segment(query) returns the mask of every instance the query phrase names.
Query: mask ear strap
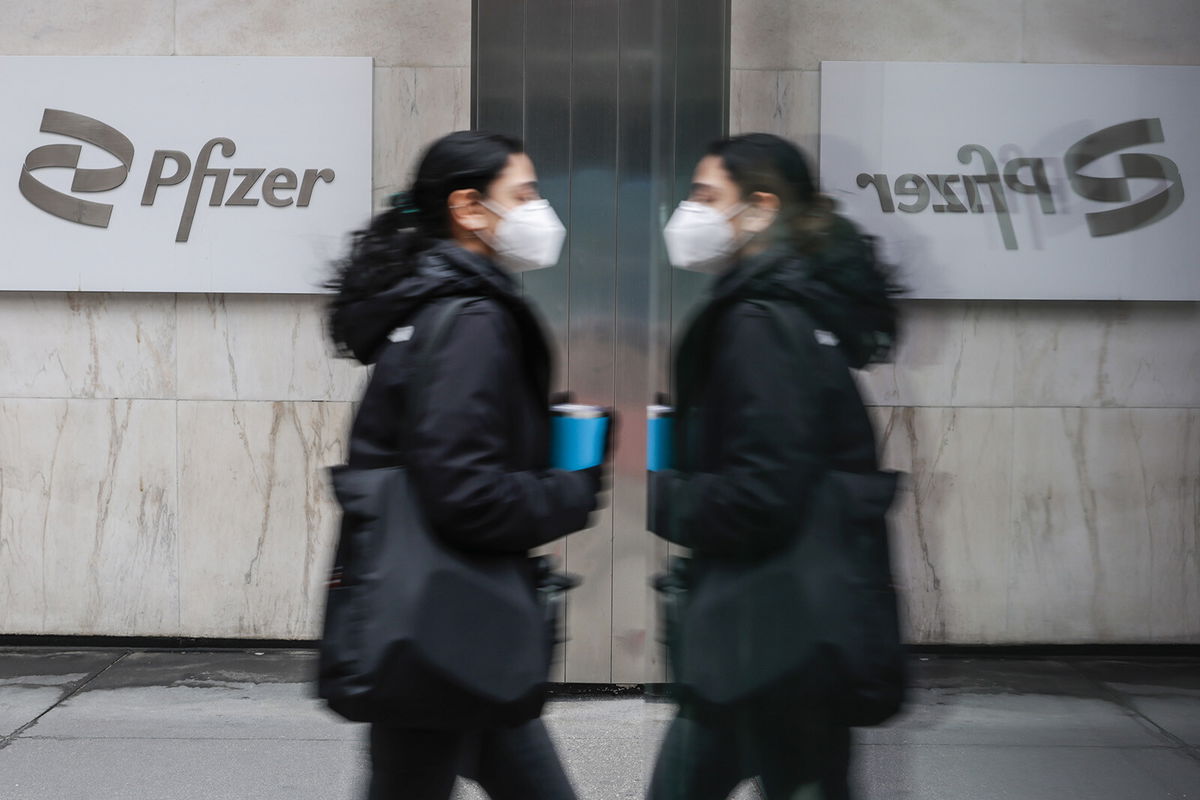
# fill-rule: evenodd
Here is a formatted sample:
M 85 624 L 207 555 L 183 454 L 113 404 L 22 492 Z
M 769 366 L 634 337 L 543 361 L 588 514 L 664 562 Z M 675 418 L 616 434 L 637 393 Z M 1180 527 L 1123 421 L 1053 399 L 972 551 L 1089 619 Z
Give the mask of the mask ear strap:
M 751 207 L 750 204 L 743 202 L 740 202 L 724 213 L 726 220 L 731 220 L 743 213 Z
M 752 240 L 768 231 L 774 222 L 774 218 L 778 216 L 778 211 L 772 211 L 772 220 L 762 229 L 758 231 L 753 231 L 745 230 L 741 231 L 734 241 L 733 250 L 735 252 L 739 251 Z M 744 207 L 733 216 L 743 213 L 753 207 L 751 204 L 742 204 Z
M 509 212 L 486 198 L 481 197 L 478 202 L 484 207 L 502 219 L 506 217 Z

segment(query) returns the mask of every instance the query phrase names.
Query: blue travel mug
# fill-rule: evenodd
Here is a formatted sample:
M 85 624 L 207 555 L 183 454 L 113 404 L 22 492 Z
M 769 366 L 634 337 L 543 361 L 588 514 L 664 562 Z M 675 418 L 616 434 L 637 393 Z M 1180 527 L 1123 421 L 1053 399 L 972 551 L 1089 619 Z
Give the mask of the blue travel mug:
M 609 411 L 605 407 L 577 404 L 559 404 L 551 407 L 552 418 L 551 441 L 551 467 L 572 472 L 598 466 L 603 462 L 610 417 Z
M 655 489 L 656 474 L 674 467 L 672 439 L 673 440 L 674 408 L 664 405 L 649 405 L 647 409 L 647 437 L 646 442 L 647 464 L 647 530 L 657 533 L 659 512 Z
M 673 452 L 672 441 L 674 408 L 664 405 L 652 405 L 647 407 L 647 469 L 652 472 L 673 468 Z

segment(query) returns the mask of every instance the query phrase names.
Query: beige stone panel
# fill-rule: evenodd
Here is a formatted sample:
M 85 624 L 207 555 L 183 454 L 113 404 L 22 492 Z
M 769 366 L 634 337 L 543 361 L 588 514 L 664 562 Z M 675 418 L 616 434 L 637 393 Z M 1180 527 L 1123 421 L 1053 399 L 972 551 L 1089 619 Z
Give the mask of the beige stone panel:
M 733 134 L 757 132 L 773 133 L 793 141 L 805 151 L 815 178 L 819 163 L 819 123 L 820 77 L 818 71 L 734 70 L 731 75 L 730 130 Z
M 349 403 L 311 402 L 307 403 L 203 402 L 179 401 L 181 634 L 192 636 L 296 639 L 318 637 L 325 585 L 335 540 L 336 506 L 326 481 L 326 468 L 342 462 L 352 407 Z
M 368 371 L 353 359 L 338 358 L 325 330 L 325 297 L 313 295 L 180 295 L 178 308 L 179 376 L 179 396 L 183 399 L 256 400 L 323 400 L 358 401 Z
M 286 4 L 271 0 L 176 0 L 176 49 L 180 55 L 345 56 L 372 56 L 380 66 L 468 66 L 470 62 L 471 24 L 471 0 L 348 0 L 338 3 L 321 0 L 295 0 Z
M 0 397 L 91 398 L 170 398 L 175 393 L 175 298 L 171 295 L 133 294 L 0 292 Z
M 1031 62 L 1192 65 L 1200 64 L 1200 9 L 1194 0 L 1053 0 L 1049 2 L 1025 2 L 1024 59 Z
M 448 133 L 470 128 L 470 76 L 468 68 L 377 68 L 375 72 L 374 141 L 374 182 L 376 190 L 376 208 L 381 207 L 386 196 L 409 186 L 416 170 L 418 160 L 424 149 L 436 139 Z
M 1200 516 L 1200 411 L 1179 409 L 1062 409 L 1015 409 L 1013 512 L 1015 525 L 1010 576 L 1010 628 L 1014 640 L 1025 642 L 1200 642 Z
M 173 401 L 0 399 L 0 632 L 9 633 L 109 635 L 170 635 L 178 626 L 178 579 L 175 414 Z
M 388 207 L 390 196 L 400 188 L 394 185 L 390 187 L 375 188 L 372 193 L 372 207 L 375 214 L 384 210 Z
M 93 0 L 4 0 L 0 5 L 0 53 L 8 55 L 169 55 L 172 51 L 174 36 L 174 3 L 169 0 L 122 0 L 118 2 L 97 2 Z
M 892 513 L 893 562 L 904 608 L 908 641 L 920 643 L 990 644 L 1005 641 L 1012 525 L 1011 519 L 1012 413 L 1010 409 L 873 408 L 884 466 L 907 473 Z
M 1015 403 L 1020 406 L 1149 407 L 1200 407 L 1200 302 L 1105 302 L 1031 302 L 1016 304 L 1016 368 Z
M 875 365 L 857 374 L 866 402 L 877 405 L 1006 407 L 1013 403 L 1015 334 L 1013 305 L 1005 302 L 927 301 L 901 301 L 901 334 L 893 363 Z
M 734 69 L 817 69 L 822 60 L 935 61 L 962 62 L 1020 61 L 1021 55 L 1022 4 L 967 0 L 949 4 L 941 0 L 897 0 L 893 3 L 868 0 L 732 0 L 731 64 Z

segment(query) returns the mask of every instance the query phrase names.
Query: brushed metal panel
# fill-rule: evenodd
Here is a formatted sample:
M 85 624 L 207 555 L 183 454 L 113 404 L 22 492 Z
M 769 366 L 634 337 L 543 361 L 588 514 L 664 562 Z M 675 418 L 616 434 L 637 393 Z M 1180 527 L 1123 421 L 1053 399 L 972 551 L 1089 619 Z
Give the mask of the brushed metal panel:
M 525 97 L 525 144 L 537 168 L 542 194 L 551 203 L 562 220 L 569 221 L 571 213 L 571 3 L 560 0 L 526 0 L 527 11 Z M 556 392 L 567 388 L 568 340 L 571 232 L 570 225 L 559 266 L 553 269 L 536 271 L 524 275 L 524 288 L 543 314 L 552 336 L 557 367 L 553 382 Z
M 676 34 L 680 3 L 687 0 L 655 0 L 655 60 L 652 123 L 652 244 L 647 274 L 650 298 L 647 367 L 650 381 L 647 403 L 657 399 L 659 393 L 670 395 L 673 320 L 672 305 L 673 270 L 667 261 L 661 232 L 679 199 L 676 187 L 676 144 L 675 92 L 679 43 Z M 666 661 L 661 642 L 661 630 L 656 597 L 647 583 L 648 601 L 644 613 L 647 630 L 647 654 L 644 681 L 659 683 L 667 681 Z M 651 546 L 646 554 L 648 578 L 664 568 L 669 552 L 667 543 L 646 533 Z M 642 429 L 644 453 L 644 414 L 640 413 L 638 423 Z
M 525 15 L 524 0 L 477 0 L 473 21 L 472 128 L 521 136 L 524 126 L 524 39 Z
M 728 129 L 727 101 L 729 76 L 728 49 L 729 0 L 688 0 L 686 13 L 677 15 L 677 72 L 675 86 L 676 129 L 676 201 L 686 198 L 695 166 L 711 141 L 725 135 Z M 673 330 L 678 335 L 692 310 L 702 299 L 710 280 L 707 276 L 675 270 L 672 291 Z
M 565 223 L 570 219 L 570 181 L 571 177 L 570 106 L 570 4 L 551 0 L 526 0 L 525 147 L 537 169 L 541 192 Z M 524 290 L 544 316 L 555 364 L 552 383 L 554 392 L 567 389 L 567 331 L 569 319 L 570 251 L 570 228 L 559 265 L 553 269 L 535 271 L 521 276 Z M 553 555 L 560 564 L 566 564 L 566 539 L 547 545 L 541 552 Z M 552 680 L 566 681 L 565 646 L 552 672 Z M 574 628 L 568 625 L 567 636 L 577 635 Z
M 615 231 L 616 221 L 616 142 L 619 47 L 618 21 L 612 0 L 574 0 L 572 24 L 572 146 L 570 296 L 568 384 L 582 403 L 614 404 Z M 612 616 L 613 513 L 611 504 L 598 515 L 596 527 L 568 538 L 567 567 L 584 576 L 584 584 L 574 591 L 568 611 L 573 633 L 566 652 L 566 680 L 573 682 L 611 682 Z
M 659 11 L 650 0 L 621 0 L 619 5 L 620 51 L 617 164 L 618 194 L 616 229 L 616 354 L 615 392 L 617 409 L 625 421 L 614 467 L 613 514 L 613 633 L 612 680 L 621 684 L 645 681 L 650 650 L 648 620 L 652 604 L 649 583 L 653 542 L 645 530 L 645 443 L 644 408 L 652 396 L 650 317 L 652 304 L 650 275 L 656 268 L 654 254 L 658 237 L 653 192 L 655 87 L 655 17 Z
M 645 532 L 644 407 L 668 387 L 673 336 L 706 288 L 709 279 L 668 267 L 660 232 L 676 203 L 685 196 L 696 161 L 708 142 L 726 132 L 729 0 L 476 0 L 473 125 L 521 134 L 538 169 L 543 193 L 567 224 L 569 236 L 559 268 L 523 275 L 524 288 L 544 314 L 560 361 L 555 387 L 574 391 L 579 401 L 615 405 L 622 417 L 609 507 L 597 516 L 595 527 L 546 549 L 564 554 L 566 567 L 586 579 L 568 600 L 569 641 L 554 677 L 573 682 L 630 683 L 665 680 L 661 650 L 656 640 L 657 610 L 647 578 L 660 568 L 668 548 Z

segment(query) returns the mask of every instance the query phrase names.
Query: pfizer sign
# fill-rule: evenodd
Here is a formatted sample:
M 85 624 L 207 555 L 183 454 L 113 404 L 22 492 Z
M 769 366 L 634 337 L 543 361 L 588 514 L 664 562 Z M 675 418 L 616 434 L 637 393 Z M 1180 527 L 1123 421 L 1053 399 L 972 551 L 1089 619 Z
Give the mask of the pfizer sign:
M 0 216 L 4 221 L 6 257 L 0 261 L 0 290 L 305 293 L 319 291 L 329 261 L 342 249 L 346 232 L 365 223 L 371 211 L 372 60 L 365 58 L 11 57 L 0 57 L 0 162 L 9 162 L 8 181 L 0 177 Z
M 899 266 L 912 296 L 927 298 L 1200 300 L 1200 120 L 1200 67 L 826 62 L 822 64 L 821 179 L 824 190 L 838 200 L 844 213 L 881 239 L 884 256 Z

